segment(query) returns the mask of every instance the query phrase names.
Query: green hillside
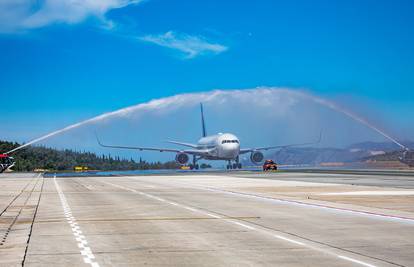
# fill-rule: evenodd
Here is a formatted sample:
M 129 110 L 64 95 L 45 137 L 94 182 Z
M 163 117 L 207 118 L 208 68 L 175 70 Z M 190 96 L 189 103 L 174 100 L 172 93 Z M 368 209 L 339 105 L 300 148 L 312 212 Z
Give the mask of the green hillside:
M 157 169 L 176 169 L 180 166 L 174 161 L 162 163 L 160 162 L 148 162 L 140 160 L 138 163 L 132 159 L 122 159 L 108 155 L 99 156 L 93 153 L 87 152 L 78 152 L 66 149 L 64 150 L 59 150 L 37 146 L 31 146 L 15 152 L 11 156 L 15 158 L 16 164 L 12 169 L 16 171 L 32 171 L 35 169 L 46 169 L 54 171 L 66 171 L 73 170 L 75 166 L 85 166 L 92 170 L 134 170 Z M 21 144 L 9 142 L 0 141 L 0 152 L 3 153 L 19 146 Z

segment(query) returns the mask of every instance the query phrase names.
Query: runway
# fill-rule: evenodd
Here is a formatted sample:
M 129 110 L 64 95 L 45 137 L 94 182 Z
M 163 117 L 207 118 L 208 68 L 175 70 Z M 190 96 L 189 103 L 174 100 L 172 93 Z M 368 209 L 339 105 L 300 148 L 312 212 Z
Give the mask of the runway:
M 37 174 L 1 174 L 0 179 L 0 266 L 123 266 L 370 266 L 414 266 L 414 191 L 411 176 L 399 176 L 392 182 L 393 175 L 364 175 L 329 173 L 291 173 L 257 174 L 238 172 L 225 173 L 194 173 L 186 175 L 173 174 L 132 176 L 44 178 Z

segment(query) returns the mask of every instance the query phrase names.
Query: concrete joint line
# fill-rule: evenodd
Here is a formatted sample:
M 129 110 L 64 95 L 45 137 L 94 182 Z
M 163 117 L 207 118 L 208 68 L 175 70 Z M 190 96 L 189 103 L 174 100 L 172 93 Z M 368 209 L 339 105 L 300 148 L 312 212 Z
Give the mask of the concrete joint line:
M 288 204 L 305 207 L 309 207 L 328 210 L 341 212 L 356 215 L 364 216 L 373 218 L 378 219 L 386 219 L 398 222 L 410 223 L 414 223 L 414 219 L 410 218 L 392 215 L 378 213 L 365 211 L 355 210 L 351 209 L 312 203 L 308 203 L 297 200 L 293 200 L 283 199 L 276 198 L 263 196 L 247 193 L 242 193 L 214 188 L 208 188 L 198 187 L 194 189 L 199 189 L 214 192 L 223 193 L 231 195 L 236 195 L 244 197 L 266 201 L 279 203 L 284 204 Z
M 275 238 L 289 242 L 299 246 L 301 246 L 333 256 L 343 260 L 349 261 L 353 263 L 368 267 L 377 267 L 377 266 L 349 257 L 332 252 L 322 248 L 315 247 L 310 244 L 308 244 L 275 234 L 268 231 L 251 226 L 245 223 L 239 222 L 233 219 L 228 220 L 227 218 L 217 215 L 206 212 L 202 210 L 193 208 L 176 202 L 171 201 L 146 193 L 142 192 L 126 187 L 108 182 L 100 181 L 101 182 L 117 188 L 118 188 L 135 193 L 156 200 L 175 206 L 176 206 L 212 217 L 222 219 L 227 219 L 226 221 L 233 224 L 240 226 L 249 230 L 254 231 L 260 232 L 268 235 L 270 234 Z

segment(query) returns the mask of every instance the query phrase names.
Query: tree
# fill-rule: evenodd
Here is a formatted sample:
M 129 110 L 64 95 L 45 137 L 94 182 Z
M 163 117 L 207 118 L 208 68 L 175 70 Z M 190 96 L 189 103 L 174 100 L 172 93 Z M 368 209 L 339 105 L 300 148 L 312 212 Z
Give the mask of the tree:
M 118 157 L 112 158 L 111 155 L 106 156 L 104 155 L 99 156 L 90 152 L 76 152 L 69 149 L 59 150 L 38 146 L 30 146 L 26 148 L 13 153 L 16 163 L 13 169 L 17 171 L 32 171 L 35 169 L 47 169 L 53 171 L 72 171 L 75 166 L 81 166 L 88 167 L 89 170 L 133 170 L 156 169 L 178 169 L 179 165 L 175 161 L 165 162 L 166 163 L 157 162 L 149 163 L 140 159 L 139 164 L 132 159 L 128 160 Z M 0 141 L 0 151 L 9 151 L 19 146 L 21 144 L 2 141 Z

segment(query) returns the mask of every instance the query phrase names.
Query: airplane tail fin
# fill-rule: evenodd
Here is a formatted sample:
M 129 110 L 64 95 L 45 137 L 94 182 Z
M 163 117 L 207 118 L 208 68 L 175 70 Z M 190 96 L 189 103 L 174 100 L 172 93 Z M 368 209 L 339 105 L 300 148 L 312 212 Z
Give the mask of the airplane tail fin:
M 204 115 L 203 109 L 203 105 L 204 104 L 200 103 L 201 116 L 202 128 L 202 136 L 205 137 L 207 136 L 205 124 Z

